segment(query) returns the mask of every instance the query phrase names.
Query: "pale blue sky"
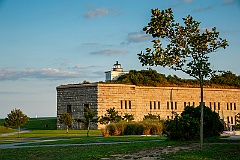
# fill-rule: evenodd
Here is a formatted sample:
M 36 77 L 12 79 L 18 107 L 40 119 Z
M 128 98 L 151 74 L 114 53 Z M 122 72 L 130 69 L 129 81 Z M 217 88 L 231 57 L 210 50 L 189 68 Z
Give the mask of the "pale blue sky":
M 104 72 L 111 69 L 117 59 L 125 71 L 132 69 L 136 70 L 147 69 L 142 67 L 138 59 L 137 54 L 146 48 L 151 46 L 149 37 L 142 32 L 142 28 L 149 22 L 151 14 L 150 10 L 154 8 L 164 9 L 168 8 L 172 8 L 176 21 L 182 23 L 182 19 L 189 14 L 196 20 L 201 22 L 201 28 L 207 28 L 216 27 L 220 33 L 220 37 L 228 39 L 229 45 L 226 50 L 222 49 L 215 53 L 211 54 L 210 61 L 214 69 L 223 70 L 229 70 L 240 76 L 239 64 L 240 56 L 239 52 L 240 40 L 240 0 L 165 0 L 132 0 L 0 0 L 0 105 L 1 109 L 0 114 L 0 118 L 4 118 L 13 108 L 19 108 L 30 117 L 56 116 L 56 87 L 61 84 L 80 83 L 84 80 L 92 82 L 101 81 L 105 80 Z M 152 67 L 165 75 L 174 74 L 185 79 L 187 76 L 180 72 L 173 71 L 160 67 Z

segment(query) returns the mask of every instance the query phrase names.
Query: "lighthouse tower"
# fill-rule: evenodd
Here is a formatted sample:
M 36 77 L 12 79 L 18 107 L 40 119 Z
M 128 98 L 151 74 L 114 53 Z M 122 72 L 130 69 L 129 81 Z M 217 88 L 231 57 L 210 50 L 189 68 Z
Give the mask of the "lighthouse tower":
M 117 63 L 119 62 L 117 60 L 115 65 L 114 63 L 112 70 L 111 71 L 107 71 L 105 72 L 106 78 L 105 82 L 106 81 L 112 81 L 117 80 L 118 77 L 127 73 L 129 72 L 123 71 L 122 67 L 121 69 L 121 64 Z

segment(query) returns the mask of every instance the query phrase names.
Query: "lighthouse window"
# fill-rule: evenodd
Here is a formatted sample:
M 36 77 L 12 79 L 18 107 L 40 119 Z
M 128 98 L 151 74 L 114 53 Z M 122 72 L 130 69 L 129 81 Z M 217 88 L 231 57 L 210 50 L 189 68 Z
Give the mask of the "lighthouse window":
M 129 109 L 131 109 L 131 101 L 129 101 Z

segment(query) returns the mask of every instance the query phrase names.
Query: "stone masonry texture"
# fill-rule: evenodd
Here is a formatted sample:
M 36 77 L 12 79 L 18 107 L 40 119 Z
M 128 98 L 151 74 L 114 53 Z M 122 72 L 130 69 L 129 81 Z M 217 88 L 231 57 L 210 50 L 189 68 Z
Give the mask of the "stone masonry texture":
M 76 84 L 62 85 L 57 87 L 57 113 L 58 117 L 62 114 L 66 112 L 70 113 L 74 119 L 84 117 L 84 106 L 87 106 L 97 113 L 96 118 L 105 114 L 107 109 L 114 107 L 122 117 L 125 113 L 132 114 L 134 117 L 135 121 L 139 121 L 143 119 L 144 115 L 151 114 L 158 115 L 162 119 L 169 119 L 173 118 L 175 114 L 181 114 L 185 106 L 199 106 L 200 102 L 200 88 L 169 87 L 151 87 L 130 85 L 118 84 L 103 84 L 98 83 L 94 84 Z M 240 89 L 226 89 L 204 88 L 204 104 L 219 114 L 220 118 L 224 120 L 227 124 L 228 120 L 232 124 L 236 124 L 236 114 L 240 112 Z M 81 129 L 85 126 L 74 121 L 73 127 L 77 129 Z M 92 125 L 91 128 L 94 129 L 101 128 L 100 124 L 96 125 Z M 64 126 L 58 123 L 58 128 L 63 128 Z

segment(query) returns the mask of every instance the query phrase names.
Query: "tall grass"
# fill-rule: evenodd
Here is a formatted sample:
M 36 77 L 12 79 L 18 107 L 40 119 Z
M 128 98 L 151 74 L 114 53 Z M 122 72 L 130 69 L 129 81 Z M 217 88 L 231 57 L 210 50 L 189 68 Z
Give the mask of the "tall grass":
M 161 121 L 147 120 L 143 120 L 145 121 L 137 122 L 128 122 L 128 123 L 124 121 L 116 123 L 111 123 L 104 127 L 106 128 L 102 129 L 102 134 L 103 136 L 107 136 L 112 135 L 110 136 L 123 135 L 141 135 L 158 134 L 162 134 L 163 130 L 163 122 Z

